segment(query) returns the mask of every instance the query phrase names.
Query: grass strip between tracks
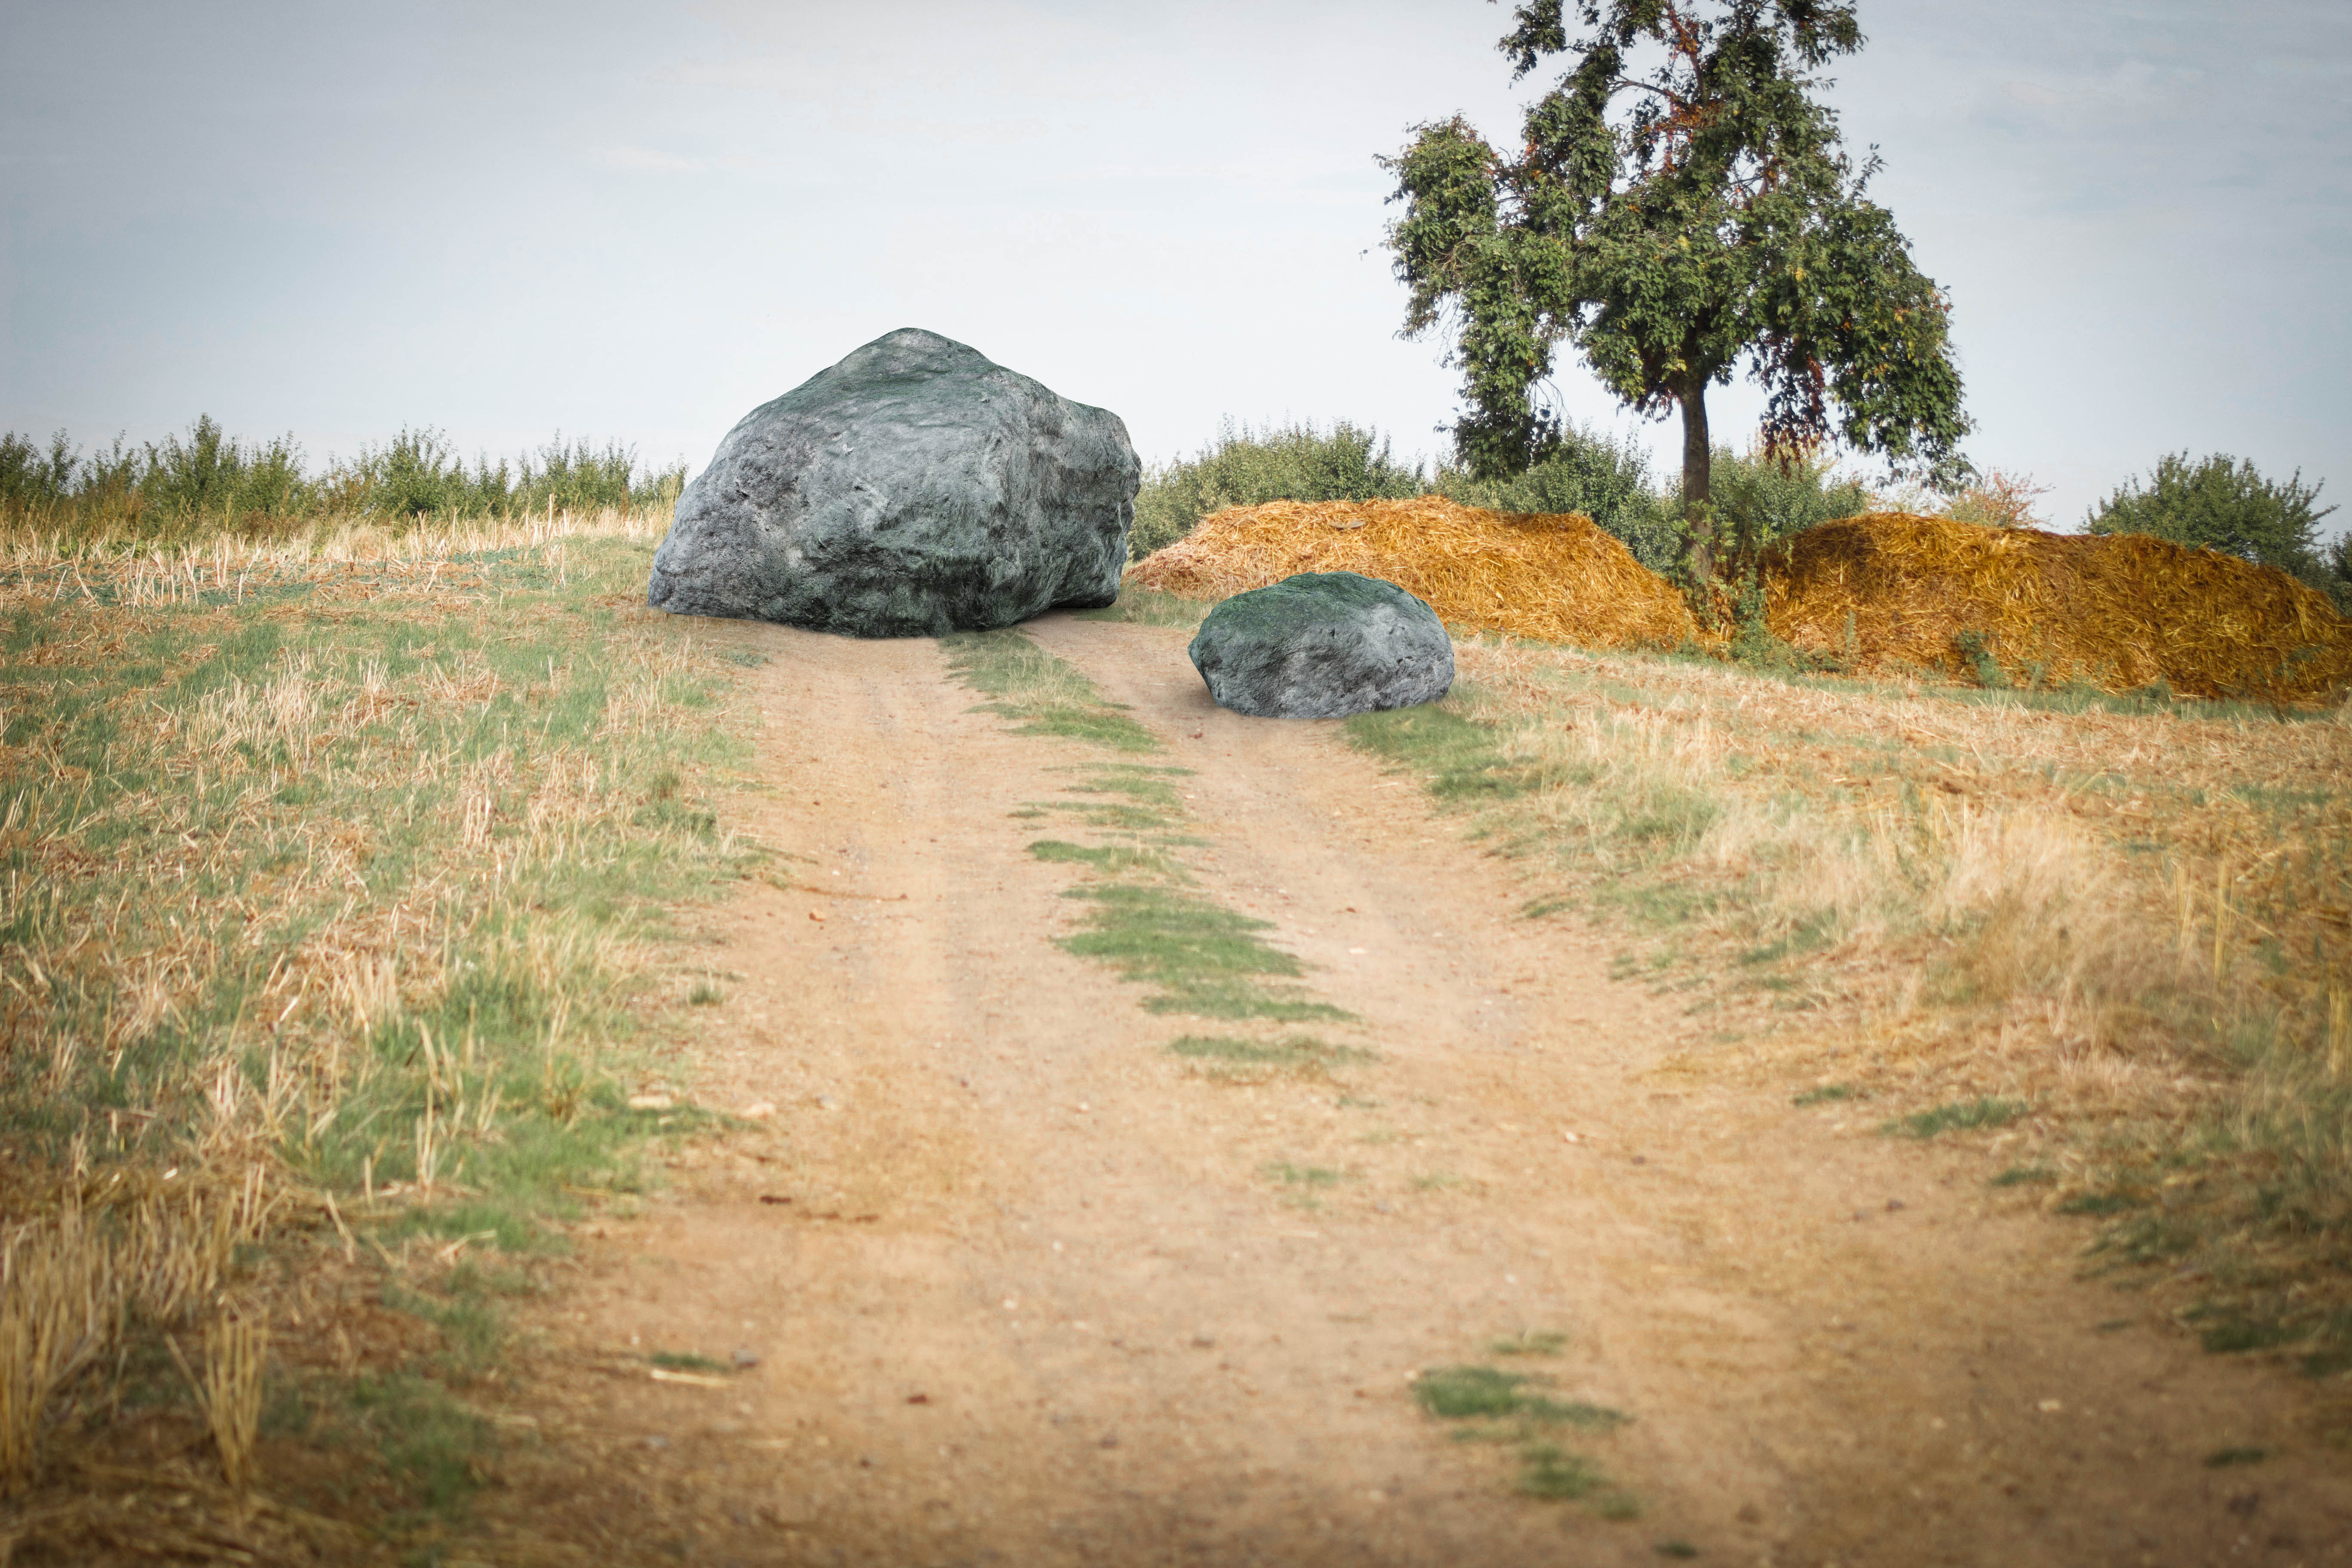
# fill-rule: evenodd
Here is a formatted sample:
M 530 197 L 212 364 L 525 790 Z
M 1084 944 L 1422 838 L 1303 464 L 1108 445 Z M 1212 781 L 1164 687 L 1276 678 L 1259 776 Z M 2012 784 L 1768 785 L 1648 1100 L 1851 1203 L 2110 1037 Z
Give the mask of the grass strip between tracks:
M 1043 837 L 1029 847 L 1038 858 L 1085 868 L 1085 879 L 1064 895 L 1085 905 L 1081 930 L 1058 941 L 1067 951 L 1108 964 L 1126 981 L 1152 988 L 1140 1005 L 1149 1012 L 1231 1022 L 1261 1020 L 1270 1024 L 1348 1021 L 1352 1015 L 1307 994 L 1302 963 L 1265 938 L 1274 924 L 1232 910 L 1202 891 L 1181 852 L 1197 845 L 1178 784 L 1190 769 L 1123 760 L 1075 766 L 1060 799 L 1033 803 L 1017 815 L 1033 820 L 1053 818 L 1092 837 L 1092 844 Z M 954 676 L 992 700 L 981 707 L 1015 722 L 1017 731 L 1079 741 L 1132 757 L 1157 753 L 1160 744 L 1150 730 L 1102 698 L 1079 669 L 1042 648 L 1018 629 L 955 635 L 943 640 Z

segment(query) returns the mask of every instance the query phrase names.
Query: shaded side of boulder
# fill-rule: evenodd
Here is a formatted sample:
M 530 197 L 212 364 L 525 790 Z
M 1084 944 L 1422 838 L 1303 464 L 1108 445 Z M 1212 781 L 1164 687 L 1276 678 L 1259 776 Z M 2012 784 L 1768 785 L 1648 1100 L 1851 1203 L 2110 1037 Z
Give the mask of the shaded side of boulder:
M 674 524 L 655 557 L 647 600 L 675 613 L 761 619 L 861 637 L 919 636 L 1011 626 L 1055 606 L 1099 607 L 1116 599 L 1141 469 L 1121 419 L 1108 411 L 1072 402 L 954 341 L 908 328 L 877 340 L 740 421 L 680 498 Z
M 1345 572 L 1299 574 L 1221 602 L 1208 616 L 1188 650 L 1216 703 L 1252 717 L 1334 718 L 1433 701 L 1450 690 L 1454 667 L 1450 637 L 1430 605 L 1391 583 Z

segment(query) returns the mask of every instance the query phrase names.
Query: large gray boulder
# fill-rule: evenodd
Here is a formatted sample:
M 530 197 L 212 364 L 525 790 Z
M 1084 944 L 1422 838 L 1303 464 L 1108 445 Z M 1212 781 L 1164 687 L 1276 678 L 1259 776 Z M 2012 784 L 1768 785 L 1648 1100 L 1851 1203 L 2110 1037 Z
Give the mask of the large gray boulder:
M 1351 573 L 1300 574 L 1267 587 L 1234 595 L 1212 609 L 1188 651 L 1217 704 L 1243 714 L 1280 718 L 1333 718 L 1433 701 L 1448 692 L 1454 671 L 1450 638 L 1430 605 L 1392 584 Z
M 739 421 L 679 500 L 673 526 L 655 555 L 647 599 L 674 613 L 762 619 L 862 637 L 919 636 L 1011 626 L 1055 606 L 1108 606 L 1118 595 L 1140 468 L 1121 420 L 1110 412 L 1068 401 L 968 347 L 929 331 L 906 328 L 878 339 Z

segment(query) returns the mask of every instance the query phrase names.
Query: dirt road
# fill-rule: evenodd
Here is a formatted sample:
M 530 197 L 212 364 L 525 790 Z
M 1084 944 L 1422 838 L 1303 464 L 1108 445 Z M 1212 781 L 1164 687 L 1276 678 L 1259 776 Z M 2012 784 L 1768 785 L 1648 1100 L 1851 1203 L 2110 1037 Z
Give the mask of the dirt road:
M 709 916 L 712 968 L 730 973 L 691 1095 L 716 1108 L 776 1107 L 760 1130 L 696 1144 L 639 1218 L 600 1226 L 551 1356 L 616 1373 L 550 1394 L 544 1419 L 624 1485 L 583 1508 L 553 1469 L 506 1506 L 562 1508 L 613 1561 L 887 1563 L 1627 1563 L 1675 1556 L 1763 1563 L 2275 1564 L 2352 1561 L 2352 1492 L 2342 1459 L 2298 1426 L 2301 1393 L 2279 1373 L 2210 1358 L 2114 1288 L 2077 1278 L 2084 1231 L 1987 1189 L 1981 1154 L 1892 1142 L 1850 1106 L 1792 1107 L 1791 1088 L 1712 1060 L 1677 999 L 1608 978 L 1618 942 L 1573 915 L 1528 921 L 1512 872 L 1325 724 L 1249 721 L 1211 707 L 1173 630 L 1048 616 L 1030 631 L 1156 732 L 1181 780 L 1200 887 L 1276 924 L 1273 939 L 1308 963 L 1307 989 L 1362 1020 L 1318 1032 L 1377 1058 L 1322 1076 L 1213 1075 L 1167 1047 L 1210 1026 L 1141 1010 L 1137 988 L 1054 944 L 1076 926 L 1075 868 L 1033 858 L 1031 803 L 1052 800 L 1097 747 L 1015 732 L 951 680 L 932 642 L 857 642 L 749 624 L 708 629 L 770 657 L 744 683 L 771 796 L 747 803 L 744 826 L 788 853 L 794 890 L 763 887 Z M 1597 1482 L 1581 1502 L 1520 1496 L 1525 1444 L 1465 1441 L 1415 1403 L 1412 1373 L 1461 1363 L 1542 1375 L 1551 1396 L 1623 1413 L 1622 1426 L 1563 1427 L 1555 1444 Z M 681 1360 L 657 1383 L 641 1358 L 657 1352 L 728 1363 L 740 1349 L 759 1364 L 730 1375 Z

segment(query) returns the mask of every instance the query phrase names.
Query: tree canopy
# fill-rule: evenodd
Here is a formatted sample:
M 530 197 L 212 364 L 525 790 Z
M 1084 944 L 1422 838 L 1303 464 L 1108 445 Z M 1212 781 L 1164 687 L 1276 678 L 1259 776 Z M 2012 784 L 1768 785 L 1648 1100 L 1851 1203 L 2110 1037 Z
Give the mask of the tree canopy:
M 1856 168 L 1843 151 L 1835 114 L 1813 97 L 1819 68 L 1863 44 L 1853 5 L 1829 0 L 1585 0 L 1572 8 L 1585 33 L 1571 42 L 1568 0 L 1528 0 L 1500 46 L 1519 80 L 1552 54 L 1572 55 L 1572 69 L 1527 111 L 1522 152 L 1506 158 L 1460 117 L 1419 125 L 1402 153 L 1384 160 L 1406 212 L 1388 231 L 1399 278 L 1408 285 L 1407 335 L 1450 325 L 1466 405 L 1454 428 L 1459 460 L 1482 478 L 1515 474 L 1539 461 L 1561 437 L 1560 419 L 1537 401 L 1558 343 L 1568 342 L 1613 395 L 1644 416 L 1682 411 L 1690 568 L 1701 581 L 1713 576 L 1706 393 L 1745 365 L 1769 394 L 1763 438 L 1774 454 L 1796 457 L 1833 437 L 1942 484 L 1965 475 L 1960 378 L 1948 345 L 1949 300 L 1914 264 L 1891 215 L 1864 195 L 1877 159 Z

